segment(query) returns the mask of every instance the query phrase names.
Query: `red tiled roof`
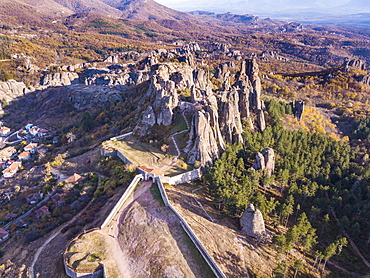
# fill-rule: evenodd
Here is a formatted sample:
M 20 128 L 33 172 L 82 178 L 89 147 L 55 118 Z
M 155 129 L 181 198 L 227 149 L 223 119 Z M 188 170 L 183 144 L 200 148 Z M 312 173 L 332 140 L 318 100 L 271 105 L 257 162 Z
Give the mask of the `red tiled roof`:
M 67 183 L 75 183 L 79 181 L 83 178 L 82 176 L 76 173 L 75 173 L 64 181 Z
M 26 152 L 22 152 L 21 155 L 20 153 L 18 157 L 21 158 L 25 158 L 29 156 L 30 154 L 30 152 L 28 151 L 24 151 Z
M 5 237 L 8 233 L 8 232 L 1 228 L 0 229 L 0 238 L 1 238 Z
M 40 218 L 41 217 L 44 215 L 49 214 L 50 214 L 49 209 L 47 206 L 44 206 L 39 209 L 35 211 L 36 215 L 36 217 Z
M 13 163 L 7 168 L 2 172 L 13 172 L 18 170 L 21 166 L 21 162 L 15 162 Z
M 150 173 L 152 173 L 156 175 L 163 176 L 164 174 L 165 173 L 159 170 L 148 168 L 144 166 L 140 166 L 137 168 L 139 168 L 144 171 Z
M 33 149 L 37 147 L 37 143 L 29 143 L 28 145 L 24 147 L 24 150 L 29 150 Z

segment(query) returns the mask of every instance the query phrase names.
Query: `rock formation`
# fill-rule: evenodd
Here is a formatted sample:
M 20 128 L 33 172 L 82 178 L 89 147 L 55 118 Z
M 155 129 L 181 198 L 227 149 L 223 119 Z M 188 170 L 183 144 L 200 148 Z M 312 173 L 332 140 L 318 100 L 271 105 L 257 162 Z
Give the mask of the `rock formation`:
M 274 173 L 275 163 L 275 157 L 274 152 L 272 148 L 265 148 L 262 152 L 263 155 L 265 160 L 265 170 L 267 171 L 268 175 L 272 175 Z
M 259 77 L 259 68 L 255 58 L 247 60 L 246 61 L 245 68 L 245 72 L 249 78 L 253 88 L 253 90 L 250 96 L 250 104 L 252 108 L 257 109 L 261 109 L 261 102 L 260 98 L 261 94 L 261 81 Z
M 150 84 L 145 96 L 141 99 L 140 104 L 150 103 L 143 114 L 141 119 L 135 128 L 134 133 L 139 136 L 144 136 L 156 125 L 168 126 L 172 124 L 174 111 L 176 107 L 193 115 L 188 142 L 182 152 L 187 154 L 187 163 L 192 164 L 199 161 L 202 167 L 210 166 L 220 155 L 225 148 L 225 144 L 243 143 L 243 131 L 242 118 L 245 118 L 249 128 L 254 130 L 253 117 L 258 130 L 265 130 L 264 107 L 260 99 L 261 91 L 261 84 L 258 66 L 255 59 L 248 59 L 243 62 L 239 73 L 234 84 L 231 84 L 232 77 L 230 73 L 228 64 L 219 65 L 215 75 L 223 86 L 216 91 L 211 83 L 209 73 L 203 69 L 195 67 L 189 64 L 169 63 L 158 64 L 151 66 L 150 79 Z M 269 156 L 264 158 L 263 165 L 264 169 L 268 160 L 268 171 L 273 173 L 273 165 L 271 170 L 271 160 Z M 194 49 L 190 45 L 187 49 L 181 48 L 181 54 Z M 183 94 L 188 95 L 186 101 Z
M 120 91 L 104 86 L 100 86 L 86 87 L 82 85 L 73 85 L 70 87 L 68 87 L 67 92 L 69 99 L 73 102 L 76 109 L 84 109 L 96 107 L 102 107 L 113 104 L 117 101 L 123 101 L 121 96 Z
M 14 80 L 9 80 L 5 82 L 0 82 L 0 99 L 4 99 L 9 102 L 10 101 L 14 99 L 32 91 L 31 89 L 26 87 L 26 85 L 22 82 L 18 82 Z
M 263 216 L 261 212 L 257 209 L 254 208 L 253 204 L 249 204 L 248 208 L 245 211 L 240 219 L 240 225 L 243 232 L 249 236 L 253 237 L 258 238 L 265 235 L 266 232 L 265 227 Z
M 108 56 L 104 61 L 106 63 L 110 63 L 115 64 L 119 63 L 119 59 L 118 55 L 110 55 L 112 56 Z
M 366 62 L 362 60 L 358 59 L 351 59 L 353 60 L 347 59 L 344 63 L 344 71 L 348 71 L 349 70 L 348 66 L 361 70 L 366 70 Z
M 218 123 L 218 116 L 217 111 L 213 106 L 208 106 L 208 111 L 198 111 L 194 114 L 190 131 L 189 136 L 190 139 L 186 148 L 186 152 L 188 153 L 188 163 L 193 164 L 198 160 L 201 164 L 201 165 L 206 167 L 212 165 L 213 161 L 219 157 L 221 153 L 225 148 L 225 146 L 219 130 Z
M 79 82 L 79 77 L 77 73 L 73 72 L 62 72 L 58 73 L 48 74 L 43 77 L 40 83 L 40 85 L 45 86 L 67 86 L 73 84 L 78 84 Z
M 226 91 L 222 96 L 221 103 L 219 111 L 220 119 L 220 126 L 221 132 L 225 139 L 227 144 L 239 143 L 243 143 L 241 119 L 239 109 L 239 93 L 234 89 L 231 91 Z
M 271 176 L 274 172 L 275 164 L 275 157 L 273 149 L 269 148 L 264 148 L 261 153 L 257 153 L 256 155 L 256 159 L 253 165 L 253 168 L 256 170 L 265 170 L 267 174 Z
M 297 120 L 300 121 L 302 120 L 302 118 L 304 110 L 304 101 L 300 101 L 296 100 L 294 103 L 294 114 Z

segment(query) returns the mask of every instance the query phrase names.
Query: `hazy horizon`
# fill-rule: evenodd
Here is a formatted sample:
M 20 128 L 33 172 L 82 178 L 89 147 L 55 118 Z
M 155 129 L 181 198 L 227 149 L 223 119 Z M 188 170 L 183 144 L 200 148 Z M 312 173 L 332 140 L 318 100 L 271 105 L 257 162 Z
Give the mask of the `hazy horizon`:
M 303 16 L 308 13 L 312 13 L 338 15 L 365 13 L 370 13 L 370 4 L 369 0 L 314 0 L 309 2 L 300 0 L 226 0 L 217 1 L 215 0 L 200 0 L 196 1 L 186 0 L 156 0 L 157 2 L 166 6 L 177 10 L 186 12 L 198 10 L 220 13 L 224 13 L 229 12 L 237 14 L 253 14 L 259 16 L 281 16 L 288 15 Z

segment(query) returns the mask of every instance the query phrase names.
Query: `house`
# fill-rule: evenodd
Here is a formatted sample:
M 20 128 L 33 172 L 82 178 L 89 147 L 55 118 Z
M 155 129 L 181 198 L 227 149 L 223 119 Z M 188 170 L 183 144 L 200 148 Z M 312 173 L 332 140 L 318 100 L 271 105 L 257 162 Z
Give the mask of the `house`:
M 54 203 L 57 204 L 61 203 L 62 201 L 63 196 L 61 194 L 57 193 L 55 194 L 51 197 L 51 198 Z
M 9 233 L 3 229 L 1 227 L 0 229 L 0 243 L 1 243 L 8 239 L 9 237 Z
M 3 126 L 1 127 L 0 128 L 0 136 L 7 136 L 10 132 L 10 128 Z
M 14 175 L 22 165 L 22 163 L 20 162 L 15 162 L 13 163 L 3 171 L 3 175 L 5 178 L 9 178 L 14 176 Z
M 75 173 L 64 181 L 67 183 L 76 183 L 81 181 L 85 179 L 85 178 L 80 175 L 76 173 Z
M 16 153 L 16 150 L 14 146 L 9 146 L 11 147 L 7 147 L 1 150 L 0 151 L 0 161 L 4 162 L 10 160 L 14 153 Z
M 42 137 L 48 134 L 50 132 L 47 130 L 42 128 L 36 127 L 38 126 L 34 126 L 28 130 L 31 135 L 33 136 Z
M 40 200 L 43 198 L 43 193 L 32 193 L 34 194 L 29 194 L 26 198 L 26 199 L 29 204 L 35 204 Z
M 46 215 L 50 215 L 49 208 L 46 206 L 44 206 L 35 211 L 36 217 L 39 218 L 40 218 Z
M 46 136 L 49 132 L 47 129 L 39 129 L 38 132 L 37 136 L 40 137 Z
M 51 143 L 55 144 L 58 144 L 59 140 L 59 136 L 55 136 L 54 138 L 53 136 L 53 142 Z
M 18 155 L 18 158 L 21 160 L 28 160 L 32 157 L 31 156 L 29 151 L 25 151 L 21 153 Z
M 6 220 L 9 220 L 14 218 L 17 217 L 17 214 L 15 214 L 10 212 L 6 214 L 5 217 Z
M 27 227 L 27 223 L 22 219 L 18 219 L 20 220 L 15 221 L 15 225 L 19 228 L 23 228 Z
M 30 124 L 30 123 L 26 125 L 25 128 L 26 130 L 30 130 L 33 126 L 33 124 Z
M 31 152 L 29 153 L 33 154 L 37 152 L 37 145 L 39 144 L 35 143 L 29 143 L 28 145 L 24 147 L 24 151 L 27 152 Z
M 39 128 L 36 126 L 31 127 L 28 131 L 29 131 L 29 132 L 32 136 L 36 136 L 38 133 Z

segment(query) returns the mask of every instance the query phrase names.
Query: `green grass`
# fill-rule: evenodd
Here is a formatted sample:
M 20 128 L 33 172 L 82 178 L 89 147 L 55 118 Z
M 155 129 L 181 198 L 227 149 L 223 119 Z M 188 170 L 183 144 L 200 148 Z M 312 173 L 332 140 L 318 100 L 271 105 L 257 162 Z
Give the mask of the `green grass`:
M 152 195 L 155 199 L 159 201 L 161 206 L 165 206 L 164 202 L 161 195 L 160 191 L 157 184 L 155 183 L 154 182 L 150 188 L 150 191 Z

